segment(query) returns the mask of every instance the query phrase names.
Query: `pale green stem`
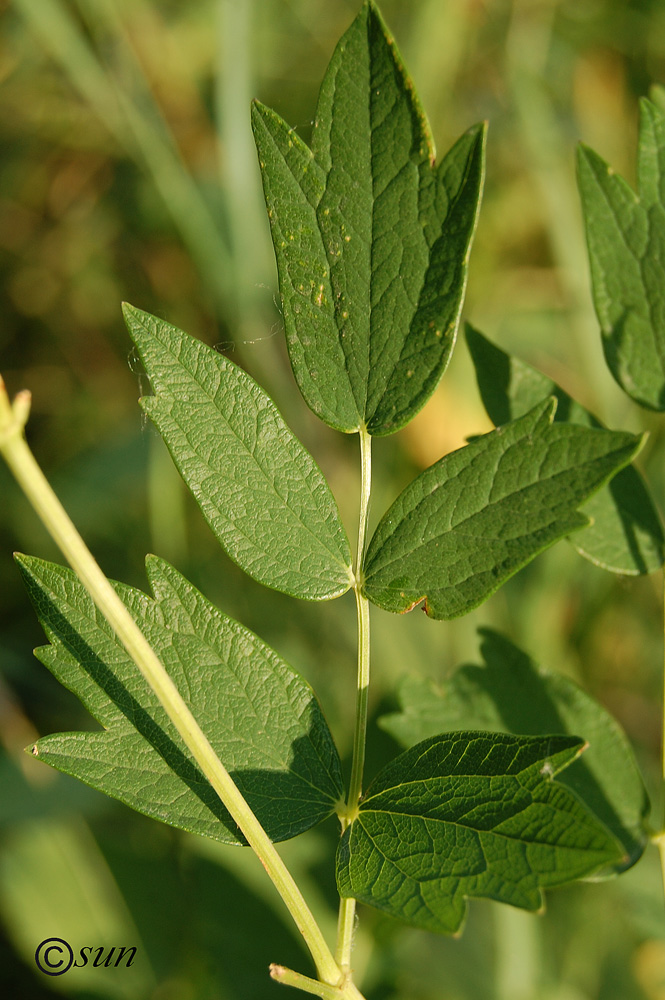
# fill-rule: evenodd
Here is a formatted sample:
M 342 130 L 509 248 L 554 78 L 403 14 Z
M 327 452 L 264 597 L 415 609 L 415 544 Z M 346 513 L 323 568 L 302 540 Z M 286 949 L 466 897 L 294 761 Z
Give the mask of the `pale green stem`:
M 370 661 L 370 644 L 369 603 L 362 593 L 362 567 L 365 551 L 371 487 L 371 437 L 364 427 L 360 429 L 361 479 L 361 487 L 358 542 L 354 570 L 358 628 L 358 666 L 356 719 L 353 750 L 352 768 L 347 806 L 351 810 L 355 809 L 362 793 L 367 721 Z
M 168 674 L 115 591 L 98 566 L 43 474 L 24 438 L 23 431 L 30 409 L 30 393 L 20 392 L 11 406 L 0 377 L 0 451 L 25 494 L 54 540 L 154 692 L 197 763 L 261 862 L 287 907 L 310 951 L 321 981 L 337 987 L 337 997 L 358 996 L 349 988 L 295 882 L 269 838 L 210 745 Z
M 345 897 L 340 899 L 337 942 L 335 957 L 338 964 L 347 974 L 351 972 L 351 956 L 353 948 L 356 914 L 356 900 L 351 897 Z
M 356 726 L 354 737 L 352 768 L 347 807 L 352 813 L 356 808 L 362 792 L 368 710 L 369 674 L 370 664 L 369 647 L 370 643 L 369 614 L 369 603 L 360 591 L 361 584 L 357 581 L 354 588 L 356 597 L 358 629 L 358 660 Z
M 351 1000 L 363 1000 L 362 996 L 352 983 L 346 982 L 343 988 L 344 992 L 341 992 L 339 987 L 332 986 L 312 979 L 285 967 L 280 965 L 272 964 L 270 968 L 270 974 L 273 979 L 281 984 L 296 987 L 302 991 L 326 1000 L 339 1000 L 342 996 Z
M 354 571 L 358 629 L 358 656 L 356 713 L 351 777 L 345 815 L 341 818 L 343 829 L 355 818 L 362 790 L 367 727 L 370 663 L 370 636 L 369 603 L 362 593 L 362 568 L 366 545 L 369 508 L 371 489 L 371 437 L 363 426 L 359 431 L 361 464 L 361 486 L 358 541 Z M 341 898 L 340 903 L 336 955 L 337 962 L 345 973 L 350 974 L 356 902 L 354 898 Z

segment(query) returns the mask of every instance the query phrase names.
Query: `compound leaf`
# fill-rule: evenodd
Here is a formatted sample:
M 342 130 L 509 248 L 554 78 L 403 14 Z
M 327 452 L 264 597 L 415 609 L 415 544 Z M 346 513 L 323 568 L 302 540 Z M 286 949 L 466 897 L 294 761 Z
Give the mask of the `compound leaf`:
M 619 871 L 633 864 L 642 856 L 647 840 L 645 821 L 649 808 L 649 800 L 629 742 L 617 721 L 596 701 L 569 678 L 539 666 L 510 641 L 492 630 L 479 629 L 484 666 L 464 665 L 439 686 L 424 678 L 406 676 L 399 690 L 400 711 L 382 717 L 379 724 L 406 747 L 442 732 L 475 729 L 531 735 L 544 735 L 549 733 L 580 734 L 589 744 L 587 751 L 558 776 L 558 781 L 570 789 L 603 823 L 622 846 L 625 856 L 611 871 Z
M 358 816 L 344 833 L 337 856 L 337 880 L 340 893 L 376 907 L 408 923 L 434 932 L 451 933 L 459 930 L 465 915 L 467 897 L 486 897 L 529 910 L 543 908 L 543 890 L 588 876 L 621 856 L 621 849 L 608 832 L 565 787 L 552 779 L 584 750 L 584 742 L 573 736 L 531 737 L 468 731 L 433 737 L 404 752 L 380 772 L 360 804 Z
M 216 609 L 183 577 L 163 561 L 149 555 L 146 563 L 155 598 L 120 583 L 114 586 L 179 689 L 212 746 L 273 841 L 291 838 L 328 816 L 343 793 L 339 758 L 321 710 L 309 685 L 258 637 Z M 244 838 L 192 757 L 146 682 L 74 573 L 62 567 L 23 555 L 16 557 L 33 604 L 51 644 L 36 650 L 36 655 L 63 685 L 72 691 L 105 729 L 101 731 L 56 734 L 39 739 L 30 750 L 35 757 L 144 813 L 176 827 L 228 843 L 244 843 Z
M 642 439 L 633 435 L 552 422 L 557 400 L 551 398 L 537 405 L 523 417 L 482 436 L 432 465 L 407 486 L 379 523 L 365 556 L 363 591 L 372 602 L 389 611 L 406 612 L 424 600 L 426 613 L 433 618 L 447 619 L 462 615 L 483 602 L 510 576 L 555 541 L 588 524 L 587 518 L 576 511 L 578 506 L 636 454 Z
M 484 129 L 481 125 L 466 133 L 437 167 L 429 126 L 395 46 L 373 2 L 367 2 L 338 44 L 321 85 L 311 150 L 274 112 L 255 102 L 253 123 L 276 256 L 287 341 L 293 370 L 303 396 L 313 411 L 332 427 L 349 433 L 365 426 L 374 435 L 387 435 L 405 425 L 426 402 L 444 372 L 454 344 L 466 283 L 468 254 L 476 223 L 484 172 Z
M 583 511 L 591 520 L 589 527 L 573 536 L 570 541 L 580 553 L 594 563 L 612 572 L 630 575 L 650 573 L 663 565 L 664 536 L 660 518 L 644 481 L 635 467 L 627 466 L 584 504 Z M 482 399 L 488 414 L 495 424 L 500 425 L 521 416 L 546 396 L 555 396 L 557 403 L 554 421 L 565 421 L 592 428 L 600 428 L 604 425 L 591 413 L 573 399 L 550 378 L 514 356 L 508 355 L 467 323 L 466 334 Z
M 580 145 L 578 159 L 578 179 L 584 214 L 595 308 L 600 325 L 605 356 L 613 376 L 626 393 L 643 406 L 660 411 L 665 410 L 665 113 L 649 100 L 643 99 L 641 105 L 638 156 L 638 195 L 601 157 L 588 147 Z
M 155 394 L 140 401 L 162 435 L 185 482 L 189 486 L 213 532 L 233 560 L 259 582 L 296 597 L 315 600 L 337 597 L 348 589 L 352 580 L 350 547 L 332 494 L 318 466 L 285 424 L 269 396 L 248 374 L 212 349 L 160 319 L 125 304 L 124 310 L 127 326 L 141 356 Z

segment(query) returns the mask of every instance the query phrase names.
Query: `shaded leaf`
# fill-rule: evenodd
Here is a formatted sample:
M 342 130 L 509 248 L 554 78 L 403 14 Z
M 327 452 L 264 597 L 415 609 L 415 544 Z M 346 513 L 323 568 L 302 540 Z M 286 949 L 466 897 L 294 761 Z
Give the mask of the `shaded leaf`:
M 638 452 L 642 439 L 631 434 L 584 428 L 569 424 L 552 422 L 557 400 L 549 399 L 536 406 L 526 415 L 483 436 L 441 459 L 409 484 L 380 521 L 366 553 L 363 591 L 372 602 L 389 611 L 405 612 L 424 600 L 428 616 L 447 619 L 466 613 L 490 596 L 504 581 L 552 543 L 589 523 L 586 517 L 575 509 Z
M 220 612 L 167 563 L 149 555 L 146 566 L 156 599 L 128 586 L 113 585 L 176 684 L 209 741 L 270 836 L 275 842 L 295 836 L 329 815 L 343 792 L 338 754 L 311 687 L 258 637 Z M 36 650 L 36 655 L 63 685 L 72 690 L 105 730 L 57 734 L 41 738 L 30 750 L 36 757 L 147 815 L 180 828 L 229 843 L 244 843 L 244 839 L 180 738 L 154 694 L 75 575 L 63 567 L 27 556 L 16 557 L 34 607 L 51 644 Z
M 645 821 L 649 808 L 649 800 L 629 742 L 617 721 L 597 702 L 570 679 L 539 666 L 506 638 L 489 629 L 479 629 L 484 666 L 464 665 L 439 686 L 427 679 L 411 676 L 405 677 L 399 691 L 400 712 L 381 717 L 380 725 L 404 745 L 411 745 L 442 732 L 473 729 L 533 735 L 556 733 L 583 736 L 589 745 L 585 753 L 558 776 L 558 781 L 570 789 L 594 813 L 621 844 L 625 854 L 617 870 L 633 865 L 643 853 L 647 840 Z
M 311 149 L 272 111 L 255 102 L 252 118 L 277 261 L 285 327 L 291 362 L 300 390 L 312 410 L 330 426 L 351 433 L 365 424 L 372 435 L 389 434 L 406 424 L 429 398 L 447 365 L 454 344 L 466 283 L 468 254 L 477 219 L 484 172 L 484 128 L 476 127 L 465 134 L 437 167 L 429 127 L 399 55 L 374 4 L 366 2 L 334 52 L 321 87 Z
M 582 508 L 592 522 L 587 529 L 574 535 L 570 541 L 580 553 L 597 565 L 614 572 L 630 575 L 651 572 L 662 566 L 664 539 L 660 518 L 643 479 L 634 467 L 628 466 L 618 472 L 608 485 L 597 492 Z M 604 425 L 591 413 L 573 399 L 551 379 L 514 356 L 508 355 L 467 323 L 466 333 L 481 396 L 488 414 L 495 424 L 500 425 L 521 416 L 547 396 L 555 396 L 557 403 L 554 421 L 565 421 L 593 428 L 600 428 Z
M 141 356 L 155 395 L 143 398 L 140 403 L 162 435 L 181 474 L 193 494 L 213 532 L 234 561 L 257 581 L 296 597 L 318 600 L 339 596 L 349 588 L 352 579 L 350 547 L 332 494 L 318 466 L 285 424 L 269 396 L 244 371 L 206 345 L 159 319 L 125 304 L 124 309 L 127 326 Z
M 468 896 L 489 898 L 530 910 L 543 908 L 543 890 L 587 876 L 621 856 L 619 846 L 601 824 L 562 786 L 552 779 L 584 749 L 583 741 L 567 736 L 528 737 L 470 731 L 429 738 L 399 756 L 380 772 L 361 802 L 358 816 L 345 832 L 338 851 L 337 878 L 339 891 L 425 930 L 448 933 L 461 929 Z
M 626 393 L 643 406 L 660 411 L 665 410 L 665 114 L 654 104 L 644 98 L 640 103 L 640 123 L 638 153 L 638 194 L 594 151 L 582 144 L 578 149 L 578 179 L 584 214 L 595 308 L 600 323 L 605 357 L 613 376 Z

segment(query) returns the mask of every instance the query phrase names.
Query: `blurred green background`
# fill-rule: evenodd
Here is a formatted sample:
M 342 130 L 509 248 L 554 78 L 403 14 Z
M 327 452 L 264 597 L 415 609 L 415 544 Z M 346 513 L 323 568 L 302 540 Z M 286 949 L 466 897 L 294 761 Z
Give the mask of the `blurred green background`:
M 357 443 L 318 424 L 296 392 L 283 342 L 275 272 L 249 123 L 249 100 L 257 95 L 308 138 L 320 79 L 336 41 L 358 10 L 352 0 L 0 0 L 0 368 L 11 392 L 28 386 L 34 394 L 28 440 L 107 575 L 144 588 L 143 557 L 149 550 L 171 561 L 212 599 L 271 643 L 313 683 L 347 764 L 351 746 L 355 674 L 355 610 L 352 598 L 313 606 L 265 590 L 241 574 L 219 549 L 135 402 L 146 387 L 120 318 L 121 299 L 164 317 L 226 353 L 264 384 L 331 480 L 351 537 L 356 521 Z M 281 995 L 265 971 L 270 960 L 308 971 L 308 959 L 256 860 L 245 851 L 196 840 L 141 817 L 23 754 L 34 735 L 96 725 L 30 652 L 44 641 L 12 562 L 13 549 L 60 559 L 3 467 L 0 471 L 0 781 L 0 990 L 5 997 L 153 1000 L 260 1000 Z M 381 6 L 421 94 L 440 153 L 480 118 L 490 120 L 486 194 L 472 260 L 465 315 L 488 336 L 548 372 L 612 427 L 652 431 L 640 462 L 664 509 L 663 423 L 637 412 L 606 372 L 590 296 L 574 169 L 574 146 L 581 137 L 633 181 L 639 97 L 665 78 L 665 4 L 658 0 L 386 0 Z M 580 885 L 551 894 L 542 918 L 476 900 L 461 940 L 414 932 L 362 907 L 354 962 L 369 1000 L 661 1000 L 665 997 L 665 923 L 657 853 L 653 850 L 617 882 Z M 367 777 L 398 749 L 376 726 L 376 717 L 394 708 L 395 683 L 407 670 L 442 679 L 462 662 L 478 661 L 476 627 L 493 624 L 546 664 L 576 678 L 621 720 L 639 757 L 657 814 L 662 670 L 661 579 L 610 577 L 562 543 L 528 567 L 480 609 L 455 624 L 374 612 L 372 719 Z M 461 342 L 450 369 L 429 405 L 404 432 L 376 443 L 374 518 L 417 471 L 488 427 Z M 332 821 L 283 848 L 331 939 L 336 919 L 333 861 L 338 826 Z M 138 946 L 132 970 L 79 969 L 52 979 L 35 970 L 34 949 L 47 936 L 65 937 L 75 945 Z

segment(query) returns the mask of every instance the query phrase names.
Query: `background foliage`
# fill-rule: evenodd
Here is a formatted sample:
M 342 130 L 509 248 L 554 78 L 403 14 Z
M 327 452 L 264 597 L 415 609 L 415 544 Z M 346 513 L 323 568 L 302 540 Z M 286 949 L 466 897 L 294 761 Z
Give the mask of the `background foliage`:
M 107 574 L 144 589 L 144 552 L 167 558 L 222 609 L 259 633 L 314 684 L 341 752 L 351 753 L 355 610 L 350 596 L 328 605 L 309 605 L 259 587 L 228 561 L 187 495 L 159 438 L 140 417 L 141 376 L 120 316 L 122 298 L 168 319 L 242 363 L 269 391 L 332 482 L 349 533 L 355 530 L 357 445 L 316 422 L 294 389 L 275 300 L 276 278 L 249 124 L 249 99 L 258 95 L 308 139 L 318 84 L 335 42 L 357 11 L 352 0 L 195 0 L 16 0 L 0 3 L 0 367 L 12 392 L 27 385 L 35 395 L 29 442 Z M 662 422 L 632 407 L 606 371 L 591 300 L 574 170 L 575 143 L 581 138 L 634 181 L 638 99 L 654 81 L 665 82 L 665 10 L 657 0 L 413 0 L 386 0 L 381 6 L 419 90 L 440 154 L 472 123 L 490 120 L 487 188 L 472 258 L 465 316 L 496 342 L 547 372 L 611 427 L 653 432 L 639 460 L 658 498 L 664 498 Z M 0 952 L 0 981 L 8 995 L 233 1000 L 277 995 L 265 972 L 269 961 L 299 964 L 299 946 L 256 862 L 248 853 L 190 837 L 154 823 L 26 757 L 21 750 L 39 733 L 95 727 L 77 703 L 30 654 L 44 640 L 10 557 L 14 549 L 59 559 L 3 467 L 0 472 L 1 687 L 0 914 L 7 936 Z M 371 1000 L 658 1000 L 665 996 L 665 931 L 656 851 L 617 881 L 550 892 L 544 918 L 474 901 L 460 941 L 413 931 L 363 908 L 354 961 Z M 479 663 L 476 628 L 494 625 L 546 665 L 582 682 L 624 724 L 657 803 L 661 674 L 661 579 L 610 577 L 561 544 L 523 571 L 477 611 L 452 624 L 374 611 L 373 719 L 394 709 L 396 683 L 409 670 L 441 682 L 462 662 Z M 376 511 L 382 511 L 417 471 L 489 427 L 462 342 L 430 404 L 404 432 L 376 443 Z M 60 979 L 37 978 L 32 956 L 38 941 L 51 934 L 82 944 L 138 944 L 136 971 L 75 970 Z M 333 863 L 338 824 L 332 820 L 282 849 L 328 928 L 335 921 Z M 368 780 L 397 748 L 375 724 L 370 729 Z

